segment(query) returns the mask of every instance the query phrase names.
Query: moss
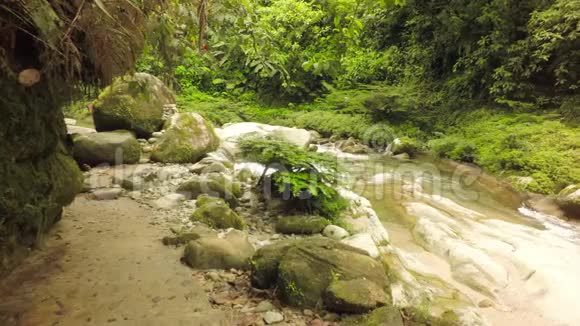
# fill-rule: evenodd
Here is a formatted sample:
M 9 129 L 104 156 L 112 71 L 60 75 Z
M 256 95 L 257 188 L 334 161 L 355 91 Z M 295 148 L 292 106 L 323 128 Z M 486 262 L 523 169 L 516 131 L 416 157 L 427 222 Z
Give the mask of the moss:
M 238 197 L 241 196 L 241 186 L 238 182 L 233 182 L 225 176 L 220 174 L 211 174 L 204 177 L 195 177 L 179 186 L 177 192 L 184 195 L 189 198 L 196 198 L 201 195 L 205 194 L 210 196 L 224 199 L 229 204 L 232 209 L 238 206 Z
M 370 281 L 362 278 L 344 281 L 335 278 L 325 291 L 324 300 L 327 309 L 338 312 L 355 313 L 362 313 L 370 311 L 380 306 L 390 303 L 390 298 L 382 288 Z
M 70 204 L 82 187 L 82 175 L 77 165 L 72 159 L 66 145 L 66 131 L 62 114 L 58 109 L 60 103 L 54 102 L 48 91 L 48 85 L 43 81 L 31 88 L 24 88 L 15 81 L 0 77 L 0 107 L 4 116 L 0 120 L 0 179 L 2 183 L 0 190 L 0 274 L 13 266 L 18 260 L 17 253 L 25 253 L 24 247 L 34 246 L 38 238 L 60 219 L 63 206 Z
M 151 156 L 152 160 L 165 163 L 196 163 L 208 153 L 216 150 L 219 146 L 219 139 L 215 133 L 213 126 L 207 121 L 195 114 L 180 114 L 176 122 L 167 128 L 166 132 L 154 147 Z
M 410 137 L 405 136 L 400 138 L 399 138 L 397 143 L 395 143 L 392 150 L 393 154 L 397 155 L 405 153 L 411 156 L 412 157 L 416 155 L 420 150 L 419 145 L 416 140 L 410 138 Z
M 449 326 L 458 326 L 463 325 L 459 316 L 455 311 L 451 310 L 446 310 L 442 312 L 437 313 L 432 311 L 432 308 L 437 305 L 437 303 L 429 302 L 425 302 L 425 303 L 412 308 L 405 309 L 405 315 L 408 316 L 408 325 L 426 325 Z
M 102 92 L 94 104 L 93 115 L 95 126 L 98 131 L 111 131 L 121 129 L 132 130 L 140 137 L 149 137 L 152 133 L 161 129 L 163 122 L 163 111 L 164 105 L 176 102 L 173 95 L 161 81 L 151 75 L 141 74 L 136 74 L 132 76 L 126 76 L 115 79 L 113 83 Z
M 231 209 L 226 202 L 220 199 L 211 200 L 203 199 L 204 203 L 195 210 L 191 218 L 194 221 L 202 222 L 211 227 L 222 229 L 234 228 L 240 230 L 245 229 L 246 225 L 242 218 L 233 211 Z
M 342 321 L 341 325 L 348 326 L 353 326 L 357 325 L 366 326 L 404 326 L 400 311 L 394 307 L 390 306 L 386 306 L 377 309 L 371 313 L 365 315 L 347 318 Z
M 280 233 L 287 234 L 314 234 L 321 233 L 326 226 L 330 225 L 330 221 L 322 217 L 314 216 L 290 216 L 286 217 L 283 217 L 279 219 L 276 225 L 276 231 Z
M 220 198 L 213 197 L 205 194 L 202 194 L 197 197 L 196 203 L 196 207 L 201 207 L 207 204 L 218 202 L 220 202 Z
M 359 250 L 330 239 L 322 237 L 296 241 L 281 258 L 278 268 L 278 286 L 282 290 L 281 295 L 283 300 L 290 305 L 302 307 L 317 307 L 322 305 L 322 299 L 325 291 L 332 282 L 334 275 L 339 274 L 341 279 L 348 280 L 364 278 L 374 283 L 381 288 L 386 288 L 388 281 L 380 264 L 373 259 L 363 254 Z M 286 292 L 294 286 L 302 296 L 295 296 L 296 291 Z
M 289 240 L 280 241 L 268 246 L 266 246 L 258 250 L 251 260 L 252 266 L 251 282 L 254 287 L 261 289 L 265 289 L 273 287 L 278 282 L 278 269 L 280 260 L 295 243 L 295 241 Z

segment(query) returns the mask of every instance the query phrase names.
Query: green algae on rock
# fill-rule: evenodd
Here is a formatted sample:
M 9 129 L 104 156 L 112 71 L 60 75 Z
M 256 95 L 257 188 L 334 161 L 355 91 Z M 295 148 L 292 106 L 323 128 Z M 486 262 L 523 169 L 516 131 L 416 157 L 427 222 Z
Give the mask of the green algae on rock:
M 320 233 L 324 230 L 324 228 L 330 224 L 329 220 L 325 218 L 317 216 L 287 216 L 279 218 L 276 224 L 276 231 L 283 234 L 306 234 L 308 235 Z
M 217 150 L 219 144 L 219 140 L 211 123 L 204 119 L 200 115 L 193 113 L 181 113 L 173 116 L 164 134 L 154 146 L 152 150 L 151 157 L 153 161 L 165 163 L 196 163 L 208 153 Z
M 250 259 L 254 252 L 254 248 L 248 240 L 246 235 L 240 231 L 234 230 L 227 233 L 224 238 L 212 237 L 204 237 L 188 243 L 184 250 L 184 261 L 189 267 L 200 269 L 232 269 L 232 268 L 244 270 L 249 269 L 250 265 Z
M 326 290 L 324 297 L 325 306 L 331 311 L 354 313 L 363 313 L 374 310 L 378 307 L 383 306 L 390 302 L 390 298 L 383 289 L 376 284 L 366 279 L 355 279 L 345 281 L 339 280 L 333 281 Z
M 401 312 L 397 308 L 390 306 L 386 306 L 377 309 L 370 313 L 365 315 L 349 317 L 342 321 L 341 325 L 348 326 L 358 326 L 356 325 L 365 326 L 401 326 L 405 325 L 401 316 Z
M 50 99 L 45 82 L 41 82 L 31 89 L 23 89 L 16 81 L 0 78 L 0 106 L 3 116 L 0 120 L 0 179 L 2 183 L 0 190 L 0 274 L 10 269 L 28 252 L 27 248 L 35 246 L 38 238 L 60 219 L 63 207 L 71 203 L 82 187 L 83 179 L 81 171 L 70 155 L 66 143 L 66 130 L 62 113 Z
M 202 222 L 213 228 L 224 229 L 232 228 L 240 230 L 245 229 L 246 225 L 243 219 L 231 209 L 227 203 L 222 199 L 201 195 L 203 196 L 198 197 L 197 208 L 194 212 L 191 217 L 192 220 Z
M 260 288 L 268 288 L 276 286 L 280 289 L 281 299 L 289 305 L 301 307 L 319 307 L 324 304 L 323 297 L 328 287 L 335 281 L 365 279 L 373 283 L 380 289 L 387 289 L 389 282 L 381 263 L 366 255 L 361 250 L 321 236 L 300 240 L 285 241 L 261 248 L 252 259 L 252 284 Z
M 183 194 L 188 198 L 196 198 L 201 195 L 207 195 L 212 197 L 221 198 L 225 200 L 229 204 L 232 209 L 238 206 L 238 198 L 242 195 L 240 183 L 232 181 L 230 178 L 222 174 L 211 173 L 211 174 L 203 176 L 196 176 L 180 185 L 177 190 L 177 193 Z
M 162 128 L 163 122 L 164 105 L 175 103 L 175 98 L 170 89 L 165 86 L 161 80 L 151 75 L 144 73 L 136 73 L 135 75 L 119 77 L 99 95 L 98 99 L 94 102 L 93 117 L 97 131 L 112 131 L 121 129 L 130 130 L 136 133 L 137 137 L 147 138 L 154 132 L 158 131 Z

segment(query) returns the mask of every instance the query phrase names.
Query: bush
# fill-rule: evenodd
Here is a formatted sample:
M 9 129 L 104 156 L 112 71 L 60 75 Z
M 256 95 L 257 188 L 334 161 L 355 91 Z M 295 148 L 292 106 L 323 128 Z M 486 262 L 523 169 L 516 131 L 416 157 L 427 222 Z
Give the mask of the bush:
M 510 176 L 530 176 L 535 180 L 524 186 L 525 190 L 548 194 L 555 193 L 567 185 L 576 183 L 580 181 L 580 168 L 577 163 L 580 159 L 580 141 L 578 137 L 578 128 L 569 127 L 560 122 L 559 116 L 551 115 L 540 116 L 531 114 L 494 114 L 490 111 L 481 110 L 465 116 L 460 124 L 446 136 L 429 142 L 429 146 L 437 156 L 468 162 L 473 162 L 493 173 L 501 173 Z
M 271 175 L 272 184 L 274 192 L 293 204 L 292 206 L 309 214 L 320 215 L 331 220 L 335 220 L 347 206 L 347 201 L 338 194 L 336 187 L 338 182 L 339 168 L 336 160 L 332 157 L 324 154 L 312 152 L 276 138 L 270 137 L 262 138 L 248 137 L 240 140 L 240 147 L 247 159 L 263 164 L 267 167 L 276 167 L 278 171 Z M 260 181 L 263 185 L 264 178 Z
M 473 162 L 476 148 L 474 144 L 466 140 L 454 135 L 430 141 L 429 144 L 430 147 L 438 157 L 461 161 L 466 162 Z

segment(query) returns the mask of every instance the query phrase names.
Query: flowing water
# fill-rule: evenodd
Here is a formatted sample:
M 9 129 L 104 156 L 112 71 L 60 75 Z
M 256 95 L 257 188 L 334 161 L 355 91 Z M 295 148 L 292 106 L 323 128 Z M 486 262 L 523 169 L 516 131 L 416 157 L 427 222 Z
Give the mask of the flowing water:
M 478 307 L 477 312 L 490 325 L 580 325 L 580 309 L 576 309 L 580 296 L 580 232 L 576 226 L 553 216 L 540 213 L 519 205 L 514 192 L 502 186 L 501 182 L 490 185 L 491 177 L 462 169 L 443 169 L 428 158 L 420 160 L 404 162 L 389 158 L 347 155 L 334 151 L 341 158 L 351 177 L 346 182 L 347 187 L 368 199 L 389 233 L 391 247 L 411 275 L 421 275 L 433 280 L 432 285 L 444 283 L 456 293 L 452 297 L 462 296 Z M 431 285 L 420 285 L 424 290 Z

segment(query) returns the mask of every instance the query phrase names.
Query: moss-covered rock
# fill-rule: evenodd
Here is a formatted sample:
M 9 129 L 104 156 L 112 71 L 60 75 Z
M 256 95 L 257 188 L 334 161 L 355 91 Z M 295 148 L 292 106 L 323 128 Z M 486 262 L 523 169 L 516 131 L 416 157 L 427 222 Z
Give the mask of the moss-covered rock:
M 93 118 L 97 131 L 112 131 L 122 129 L 134 131 L 139 138 L 148 138 L 152 133 L 161 129 L 163 124 L 163 111 L 165 105 L 175 103 L 175 98 L 172 92 L 157 78 L 151 75 L 143 73 L 137 73 L 131 76 L 126 76 L 115 79 L 113 83 L 102 92 L 94 103 L 93 114 Z
M 394 307 L 390 306 L 387 306 L 376 309 L 371 313 L 365 315 L 359 316 L 355 316 L 345 319 L 341 323 L 341 325 L 346 326 L 390 326 L 402 326 L 404 325 L 402 317 L 400 311 Z M 425 324 L 428 325 L 437 325 L 435 324 Z
M 252 258 L 251 262 L 252 266 L 251 281 L 253 287 L 260 289 L 267 289 L 275 285 L 278 279 L 278 267 L 282 257 L 286 254 L 289 249 L 295 245 L 296 241 L 294 240 L 286 240 L 282 241 L 279 241 L 273 244 L 260 248 Z
M 389 283 L 387 277 L 381 264 L 357 249 L 328 238 L 315 237 L 306 239 L 283 242 L 260 249 L 252 259 L 252 284 L 265 288 L 277 286 L 282 300 L 291 305 L 303 307 L 319 307 L 324 305 L 323 296 L 332 282 L 340 280 L 347 280 L 365 279 L 373 283 L 380 289 L 386 289 Z
M 129 131 L 120 130 L 118 131 L 87 134 L 74 136 L 74 157 L 80 164 L 97 165 L 105 163 L 112 164 L 134 164 L 139 162 L 140 156 L 140 147 L 139 143 Z
M 322 217 L 316 216 L 289 216 L 285 217 L 282 217 L 277 221 L 276 226 L 276 232 L 284 234 L 314 234 L 321 233 L 324 229 L 324 228 L 330 224 L 330 221 Z
M 197 203 L 198 208 L 193 212 L 191 219 L 194 221 L 202 222 L 211 227 L 222 229 L 234 228 L 240 230 L 245 229 L 246 225 L 242 218 L 232 210 L 224 200 L 217 198 L 212 198 L 208 196 L 200 196 Z
M 383 289 L 376 284 L 366 279 L 345 280 L 334 280 L 326 290 L 324 297 L 324 303 L 328 310 L 337 312 L 354 313 L 364 313 L 373 310 L 378 307 L 383 306 L 390 302 L 390 298 Z
M 238 207 L 238 198 L 242 195 L 241 184 L 232 180 L 228 177 L 222 174 L 211 174 L 202 176 L 196 176 L 179 186 L 176 192 L 184 195 L 188 198 L 196 198 L 203 194 L 214 197 L 223 199 L 233 208 Z
M 202 269 L 230 269 L 232 268 L 245 270 L 250 268 L 250 259 L 254 253 L 254 249 L 252 245 L 248 240 L 246 235 L 242 232 L 234 230 L 226 234 L 225 238 L 211 237 L 204 237 L 191 242 L 185 247 L 184 254 L 184 260 L 186 264 L 193 268 Z
M 467 324 L 462 319 L 459 313 L 453 310 L 442 310 L 442 308 L 438 302 L 433 302 L 429 301 L 415 307 L 403 309 L 405 315 L 408 319 L 406 324 L 410 326 L 435 325 L 440 326 L 459 326 Z M 473 324 L 477 324 L 476 322 L 472 322 Z
M 219 140 L 210 122 L 209 122 L 199 115 L 194 113 L 181 113 L 173 116 L 167 129 L 163 135 L 152 149 L 151 158 L 154 161 L 166 163 L 196 163 L 208 153 L 216 150 L 219 145 Z
M 571 185 L 562 190 L 557 197 L 557 202 L 566 215 L 572 218 L 580 219 L 580 185 Z
M 49 94 L 46 82 L 42 81 L 33 87 L 25 89 L 15 81 L 0 76 L 0 111 L 2 115 L 0 122 L 0 179 L 2 183 L 0 190 L 0 274 L 12 268 L 36 243 L 37 237 L 41 235 L 60 219 L 63 207 L 71 203 L 82 187 L 83 179 L 82 174 L 77 165 L 70 155 L 63 116 Z
M 393 155 L 408 154 L 411 158 L 419 152 L 419 144 L 415 140 L 405 136 L 394 140 L 392 148 Z

